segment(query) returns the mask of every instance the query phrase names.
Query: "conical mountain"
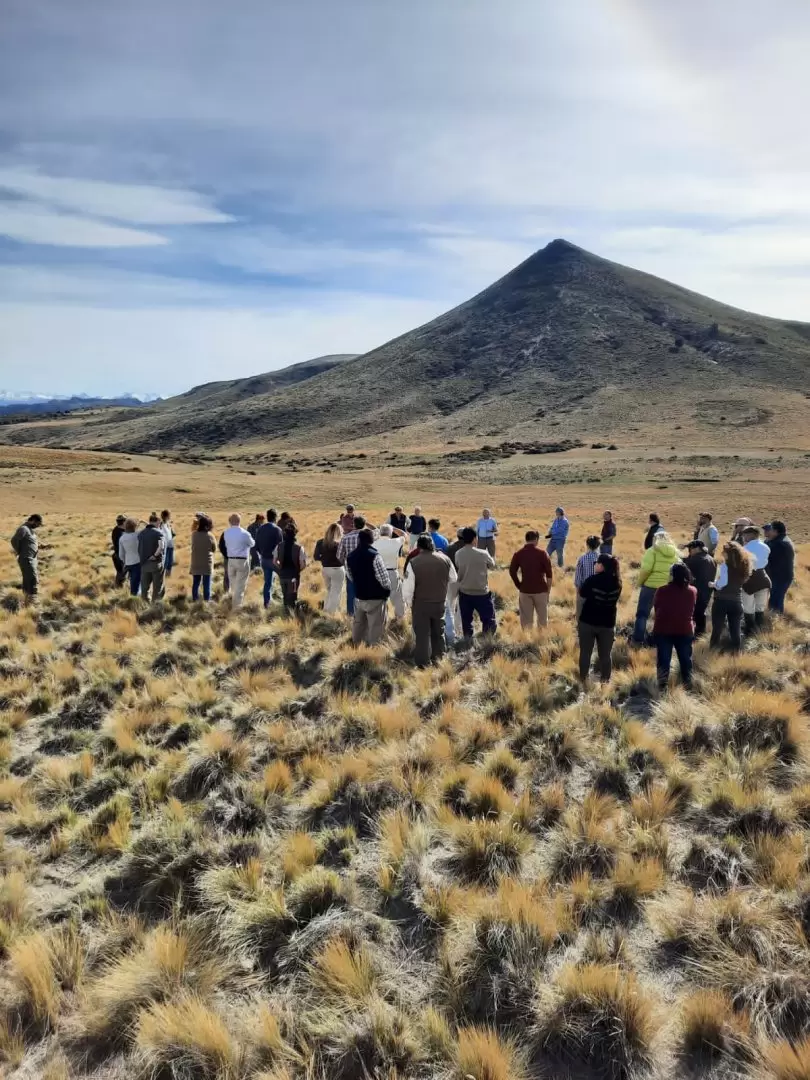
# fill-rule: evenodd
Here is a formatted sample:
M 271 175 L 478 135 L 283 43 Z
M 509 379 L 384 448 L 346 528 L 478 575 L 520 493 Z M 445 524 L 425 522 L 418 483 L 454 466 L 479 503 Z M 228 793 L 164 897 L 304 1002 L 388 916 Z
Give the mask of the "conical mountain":
M 652 276 L 600 258 L 563 240 L 555 240 L 481 293 L 438 318 L 363 355 L 342 362 L 302 382 L 214 408 L 173 408 L 170 423 L 158 411 L 94 431 L 87 429 L 85 444 L 136 450 L 285 440 L 301 447 L 315 447 L 410 428 L 415 438 L 444 440 L 495 434 L 517 438 L 569 435 L 606 435 L 651 424 L 722 437 L 724 426 L 763 425 L 777 407 L 810 422 L 810 326 L 758 316 L 722 304 Z

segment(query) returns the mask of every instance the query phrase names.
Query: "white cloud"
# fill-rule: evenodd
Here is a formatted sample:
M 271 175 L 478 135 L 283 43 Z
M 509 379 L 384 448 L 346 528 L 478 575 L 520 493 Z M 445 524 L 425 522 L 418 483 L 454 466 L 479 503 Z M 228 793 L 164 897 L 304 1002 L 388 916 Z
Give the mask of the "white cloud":
M 64 176 L 60 177 L 45 175 L 36 171 L 22 168 L 0 168 L 0 188 L 28 198 L 38 199 L 65 209 L 140 225 L 183 225 L 224 223 L 234 220 L 231 216 L 222 213 L 205 198 L 196 192 L 153 186 L 104 182 Z
M 59 213 L 33 203 L 23 202 L 0 203 L 0 234 L 20 242 L 40 245 L 63 246 L 86 248 L 124 248 L 157 246 L 167 244 L 166 238 L 154 233 L 113 225 L 74 215 Z

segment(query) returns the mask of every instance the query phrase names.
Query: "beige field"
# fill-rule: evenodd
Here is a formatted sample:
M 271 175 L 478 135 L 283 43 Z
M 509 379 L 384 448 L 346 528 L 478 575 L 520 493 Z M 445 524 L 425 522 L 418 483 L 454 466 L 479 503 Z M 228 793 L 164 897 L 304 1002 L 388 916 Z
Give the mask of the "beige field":
M 118 455 L 1 447 L 0 498 L 7 535 L 30 511 L 42 512 L 42 596 L 37 610 L 20 609 L 16 565 L 7 544 L 0 551 L 0 1069 L 14 1079 L 175 1080 L 515 1080 L 522 1078 L 736 1077 L 799 1080 L 810 1077 L 810 626 L 810 470 L 804 452 L 730 451 L 697 464 L 664 448 L 626 458 L 595 450 L 506 462 L 442 479 L 440 466 L 271 471 L 243 460 L 206 466 Z M 524 634 L 518 625 L 515 591 L 504 568 L 492 575 L 500 632 L 423 673 L 412 668 L 410 627 L 398 627 L 379 648 L 352 648 L 346 619 L 323 616 L 321 572 L 312 565 L 304 574 L 300 619 L 260 610 L 260 579 L 251 578 L 246 608 L 234 616 L 217 577 L 211 605 L 189 603 L 188 533 L 192 512 L 205 508 L 220 529 L 233 508 L 248 517 L 270 505 L 295 513 L 307 552 L 347 499 L 377 520 L 397 503 L 439 514 L 447 533 L 491 504 L 501 524 L 499 560 L 518 546 L 527 525 L 546 526 L 559 502 L 573 519 L 569 561 L 608 507 L 616 514 L 625 579 L 620 623 L 633 618 L 635 570 L 647 513 L 654 508 L 679 540 L 704 507 L 725 527 L 734 516 L 785 517 L 800 548 L 787 615 L 735 657 L 696 646 L 696 691 L 657 693 L 652 652 L 632 652 L 620 636 L 611 686 L 578 694 L 571 573 L 556 576 L 547 630 Z M 178 532 L 177 564 L 163 604 L 154 609 L 114 588 L 107 542 L 116 512 L 141 515 L 170 506 Z M 523 469 L 535 470 L 538 483 L 519 483 Z

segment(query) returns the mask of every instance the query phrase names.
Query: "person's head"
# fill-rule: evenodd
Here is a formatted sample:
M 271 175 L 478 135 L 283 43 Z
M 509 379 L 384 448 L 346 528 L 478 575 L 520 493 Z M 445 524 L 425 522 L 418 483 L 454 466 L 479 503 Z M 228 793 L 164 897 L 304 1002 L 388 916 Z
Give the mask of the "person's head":
M 482 517 L 485 519 L 489 519 L 491 516 L 491 512 L 490 508 L 485 507 L 482 511 Z
M 364 516 L 360 515 L 355 515 L 353 520 L 354 522 L 354 526 L 357 531 L 362 531 L 366 526 L 366 520 Z
M 353 514 L 355 510 L 355 505 L 350 503 L 346 505 L 346 512 L 349 514 Z
M 463 535 L 465 530 L 464 527 L 459 527 L 456 531 L 456 535 L 458 540 L 462 540 L 463 539 Z
M 713 514 L 706 512 L 701 512 L 699 515 L 699 520 L 700 524 L 705 526 L 711 524 L 713 520 Z
M 124 526 L 126 520 L 125 515 L 119 514 L 116 518 L 116 525 L 120 527 Z
M 649 522 L 651 526 L 660 526 L 660 516 L 656 513 L 649 513 Z
M 612 511 L 606 510 L 603 515 L 603 519 L 606 523 L 612 521 Z
M 561 518 L 565 516 L 564 508 L 558 506 L 555 510 L 556 517 Z
M 421 552 L 435 552 L 435 545 L 432 537 L 428 534 L 422 534 L 417 538 L 416 547 Z
M 786 525 L 782 520 L 774 519 L 770 524 L 772 532 L 776 537 L 785 537 L 787 534 L 787 529 Z
M 229 517 L 229 524 L 232 526 L 239 526 L 241 523 L 241 516 L 237 513 L 232 513 Z
M 605 553 L 601 553 L 597 559 L 594 568 L 596 573 L 604 574 L 609 578 L 613 579 L 617 584 L 621 584 L 620 566 L 618 558 L 612 555 Z
M 692 540 L 687 545 L 687 549 L 690 555 L 700 555 L 706 552 L 706 546 L 704 542 L 700 540 Z
M 743 529 L 753 523 L 751 519 L 746 517 L 738 517 L 732 524 L 732 529 L 737 533 L 741 533 Z
M 168 523 L 171 519 L 171 512 L 167 509 L 161 510 L 160 518 L 163 523 Z
M 653 538 L 653 543 L 655 546 L 670 545 L 672 544 L 672 540 L 667 532 L 663 530 L 659 530 Z
M 525 535 L 526 544 L 533 545 L 538 545 L 540 537 L 538 530 L 528 530 Z
M 137 523 L 136 519 L 130 517 L 125 520 L 124 527 L 125 532 L 130 533 L 136 532 L 137 528 Z
M 470 527 L 465 527 L 462 531 L 461 538 L 465 546 L 473 545 L 476 541 L 476 531 Z
M 682 563 L 675 563 L 670 569 L 670 580 L 675 586 L 684 588 L 692 583 L 692 575 L 689 569 Z
M 762 530 L 758 527 L 752 525 L 743 529 L 742 534 L 744 540 L 747 544 L 752 541 L 761 539 L 762 534 Z
M 263 524 L 265 521 L 265 515 L 262 513 L 257 513 L 255 517 L 255 524 Z
M 418 505 L 414 507 L 414 512 L 413 510 L 414 515 L 418 515 L 419 517 L 422 513 L 422 507 Z
M 752 569 L 753 561 L 750 554 L 744 550 L 740 544 L 734 541 L 729 541 L 724 545 L 723 552 L 724 557 L 729 569 L 741 573 L 745 577 L 750 576 Z
M 324 542 L 328 545 L 332 545 L 336 546 L 340 541 L 343 535 L 343 530 L 341 526 L 338 522 L 332 522 L 327 528 L 324 535 Z
M 403 514 L 403 510 L 402 506 L 397 505 L 394 509 L 394 513 L 398 515 L 402 515 Z
M 148 522 L 150 526 L 157 526 L 160 522 L 160 518 L 157 512 L 152 511 L 149 516 Z
M 440 520 L 436 518 L 433 518 L 428 521 L 428 527 L 431 532 L 438 532 L 441 526 Z
M 594 535 L 586 537 L 586 545 L 589 551 L 596 551 L 600 547 L 601 541 L 600 537 Z
M 276 522 L 278 517 L 277 512 L 274 508 L 268 508 L 266 515 L 267 522 L 272 523 Z
M 213 527 L 213 521 L 209 515 L 201 513 L 196 516 L 197 531 L 202 532 L 210 532 Z
M 379 531 L 381 537 L 386 537 L 390 538 L 393 534 L 393 530 L 390 524 L 387 523 L 380 526 Z
M 42 516 L 36 512 L 28 516 L 27 523 L 29 529 L 34 530 L 42 526 L 43 522 Z
M 359 538 L 358 542 L 360 547 L 366 549 L 372 547 L 374 542 L 374 534 L 372 530 L 367 528 L 363 528 L 359 530 Z

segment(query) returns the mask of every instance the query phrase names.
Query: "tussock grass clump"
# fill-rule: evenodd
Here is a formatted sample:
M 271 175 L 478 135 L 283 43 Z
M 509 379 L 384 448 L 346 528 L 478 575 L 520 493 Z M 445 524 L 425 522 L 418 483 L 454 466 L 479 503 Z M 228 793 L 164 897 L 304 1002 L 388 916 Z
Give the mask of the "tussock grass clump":
M 499 1037 L 495 1031 L 485 1028 L 467 1027 L 459 1030 L 457 1048 L 457 1063 L 460 1080 L 522 1080 L 525 1074 L 522 1062 L 512 1043 Z
M 447 859 L 448 870 L 468 882 L 494 886 L 502 877 L 518 875 L 524 858 L 531 846 L 531 838 L 511 819 L 484 820 L 453 822 L 450 827 L 451 852 Z
M 555 876 L 569 881 L 585 872 L 598 878 L 609 874 L 615 863 L 619 845 L 617 827 L 618 804 L 612 798 L 592 794 L 587 795 L 581 806 L 568 811 L 552 839 L 553 872 Z
M 370 697 L 380 701 L 387 701 L 393 693 L 394 685 L 389 673 L 390 663 L 390 656 L 382 647 L 359 646 L 355 649 L 339 653 L 329 678 L 329 684 L 333 693 L 350 695 L 360 697 Z
M 757 690 L 733 692 L 721 703 L 726 713 L 725 726 L 725 737 L 738 753 L 749 754 L 756 751 L 773 750 L 781 764 L 788 765 L 807 760 L 809 734 L 807 728 L 806 718 L 802 716 L 801 703 L 792 697 Z
M 728 995 L 713 989 L 697 991 L 688 996 L 683 1004 L 679 1020 L 679 1051 L 684 1060 L 695 1069 L 705 1068 L 724 1057 L 748 1060 L 753 1056 L 753 1043 L 749 1020 L 746 1013 L 737 1011 Z
M 780 1040 L 767 1045 L 764 1050 L 764 1076 L 769 1080 L 805 1080 L 810 1074 L 810 1037 L 806 1037 L 797 1042 Z
M 216 1078 L 216 1080 L 237 1080 L 242 1073 L 245 1052 L 234 1039 L 220 1016 L 194 994 L 183 993 L 173 1000 L 151 1004 L 139 1017 L 135 1042 L 147 1069 L 154 1075 L 165 1073 Z

